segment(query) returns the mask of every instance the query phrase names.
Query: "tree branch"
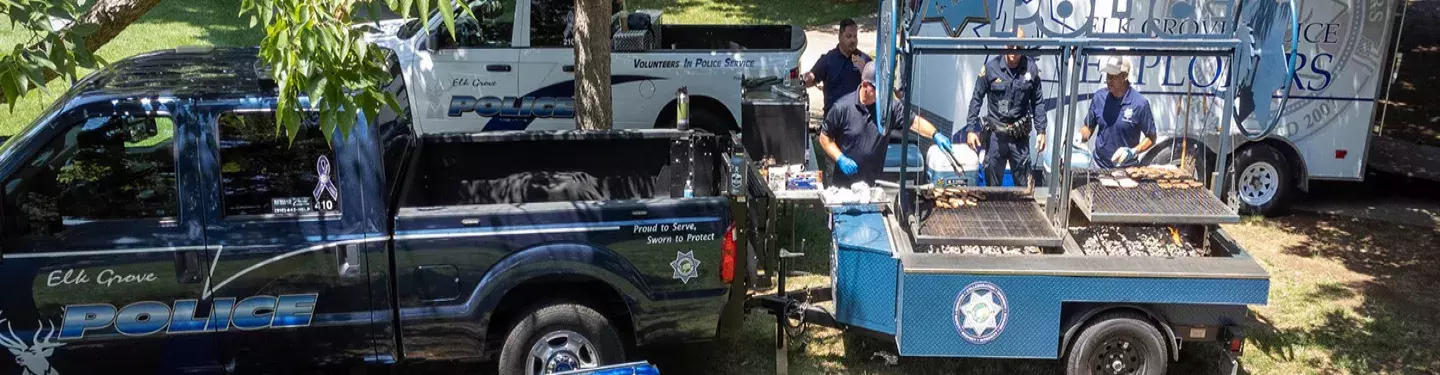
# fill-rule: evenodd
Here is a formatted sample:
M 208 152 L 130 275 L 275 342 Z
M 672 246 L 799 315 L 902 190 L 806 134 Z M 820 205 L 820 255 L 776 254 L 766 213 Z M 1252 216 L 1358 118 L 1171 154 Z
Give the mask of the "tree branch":
M 91 24 L 99 27 L 95 32 L 86 37 L 84 48 L 93 53 L 101 48 L 134 22 L 156 6 L 161 0 L 97 0 L 93 6 L 73 23 L 58 32 L 63 34 L 71 30 L 76 24 Z M 59 73 L 50 69 L 44 70 L 42 86 L 58 77 Z M 36 42 L 31 42 L 25 49 L 28 53 L 41 54 Z M 0 95 L 0 104 L 6 104 L 5 95 Z

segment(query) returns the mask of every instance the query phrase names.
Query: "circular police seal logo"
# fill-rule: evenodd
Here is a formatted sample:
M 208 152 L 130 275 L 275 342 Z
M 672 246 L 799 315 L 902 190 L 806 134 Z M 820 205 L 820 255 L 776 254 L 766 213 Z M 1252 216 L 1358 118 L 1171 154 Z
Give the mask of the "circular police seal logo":
M 954 310 L 954 324 L 959 334 L 967 341 L 973 344 L 984 344 L 994 340 L 1003 332 L 1008 320 L 1009 308 L 1007 298 L 998 286 L 988 282 L 978 281 L 970 284 L 957 295 Z

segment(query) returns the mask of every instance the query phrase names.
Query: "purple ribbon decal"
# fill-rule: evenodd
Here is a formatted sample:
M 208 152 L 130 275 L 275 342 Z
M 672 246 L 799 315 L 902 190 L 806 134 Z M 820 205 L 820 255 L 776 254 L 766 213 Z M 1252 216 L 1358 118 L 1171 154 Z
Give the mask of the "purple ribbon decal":
M 330 162 L 327 156 L 322 155 L 317 161 L 317 168 L 318 182 L 312 194 L 316 201 L 320 201 L 321 193 L 328 192 L 332 198 L 338 198 L 337 188 L 330 179 Z

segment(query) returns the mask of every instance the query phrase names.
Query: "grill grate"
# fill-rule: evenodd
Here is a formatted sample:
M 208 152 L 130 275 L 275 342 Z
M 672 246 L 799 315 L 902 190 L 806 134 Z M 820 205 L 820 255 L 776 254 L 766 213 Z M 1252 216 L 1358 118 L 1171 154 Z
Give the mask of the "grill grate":
M 932 202 L 926 201 L 922 210 L 928 210 L 927 214 L 922 216 L 916 238 L 918 243 L 941 245 L 1000 245 L 1023 246 L 1060 246 L 1063 239 L 1028 195 L 1009 192 L 984 192 L 985 200 L 980 202 L 977 206 L 953 209 L 935 208 Z
M 1076 188 L 1071 197 L 1092 222 L 1129 223 L 1151 223 L 1158 222 L 1196 224 L 1208 224 L 1234 222 L 1240 221 L 1238 215 L 1207 190 L 1203 188 L 1177 189 L 1162 189 L 1156 181 L 1139 182 L 1139 187 L 1131 189 L 1103 187 L 1096 183 L 1088 183 Z

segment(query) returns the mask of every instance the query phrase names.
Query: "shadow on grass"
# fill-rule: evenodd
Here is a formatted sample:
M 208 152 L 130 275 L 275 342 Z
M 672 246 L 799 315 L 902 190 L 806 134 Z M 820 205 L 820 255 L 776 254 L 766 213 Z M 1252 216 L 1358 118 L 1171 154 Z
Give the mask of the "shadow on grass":
M 185 1 L 163 1 L 139 20 L 136 24 L 178 22 L 190 24 L 203 30 L 202 34 L 196 37 L 217 46 L 257 46 L 264 35 L 263 26 L 257 24 L 255 28 L 249 28 L 249 18 L 239 16 L 239 2 L 230 0 L 187 0 Z
M 1330 301 L 1360 296 L 1364 301 L 1354 310 L 1336 310 L 1327 312 L 1315 327 L 1300 329 L 1276 329 L 1261 315 L 1256 315 L 1246 325 L 1254 346 L 1260 353 L 1286 360 L 1294 358 L 1294 348 L 1317 348 L 1329 353 L 1329 363 L 1310 363 L 1317 368 L 1338 367 L 1352 373 L 1435 373 L 1440 370 L 1440 324 L 1432 315 L 1440 306 L 1440 294 L 1433 289 L 1440 284 L 1440 258 L 1432 245 L 1440 242 L 1440 233 L 1428 228 L 1381 223 L 1348 218 L 1306 214 L 1297 214 L 1275 223 L 1282 229 L 1308 237 L 1304 243 L 1285 249 L 1286 253 L 1304 257 L 1317 257 L 1338 261 L 1352 271 L 1369 276 L 1369 280 L 1349 284 L 1327 283 L 1303 297 L 1306 304 L 1323 305 Z

